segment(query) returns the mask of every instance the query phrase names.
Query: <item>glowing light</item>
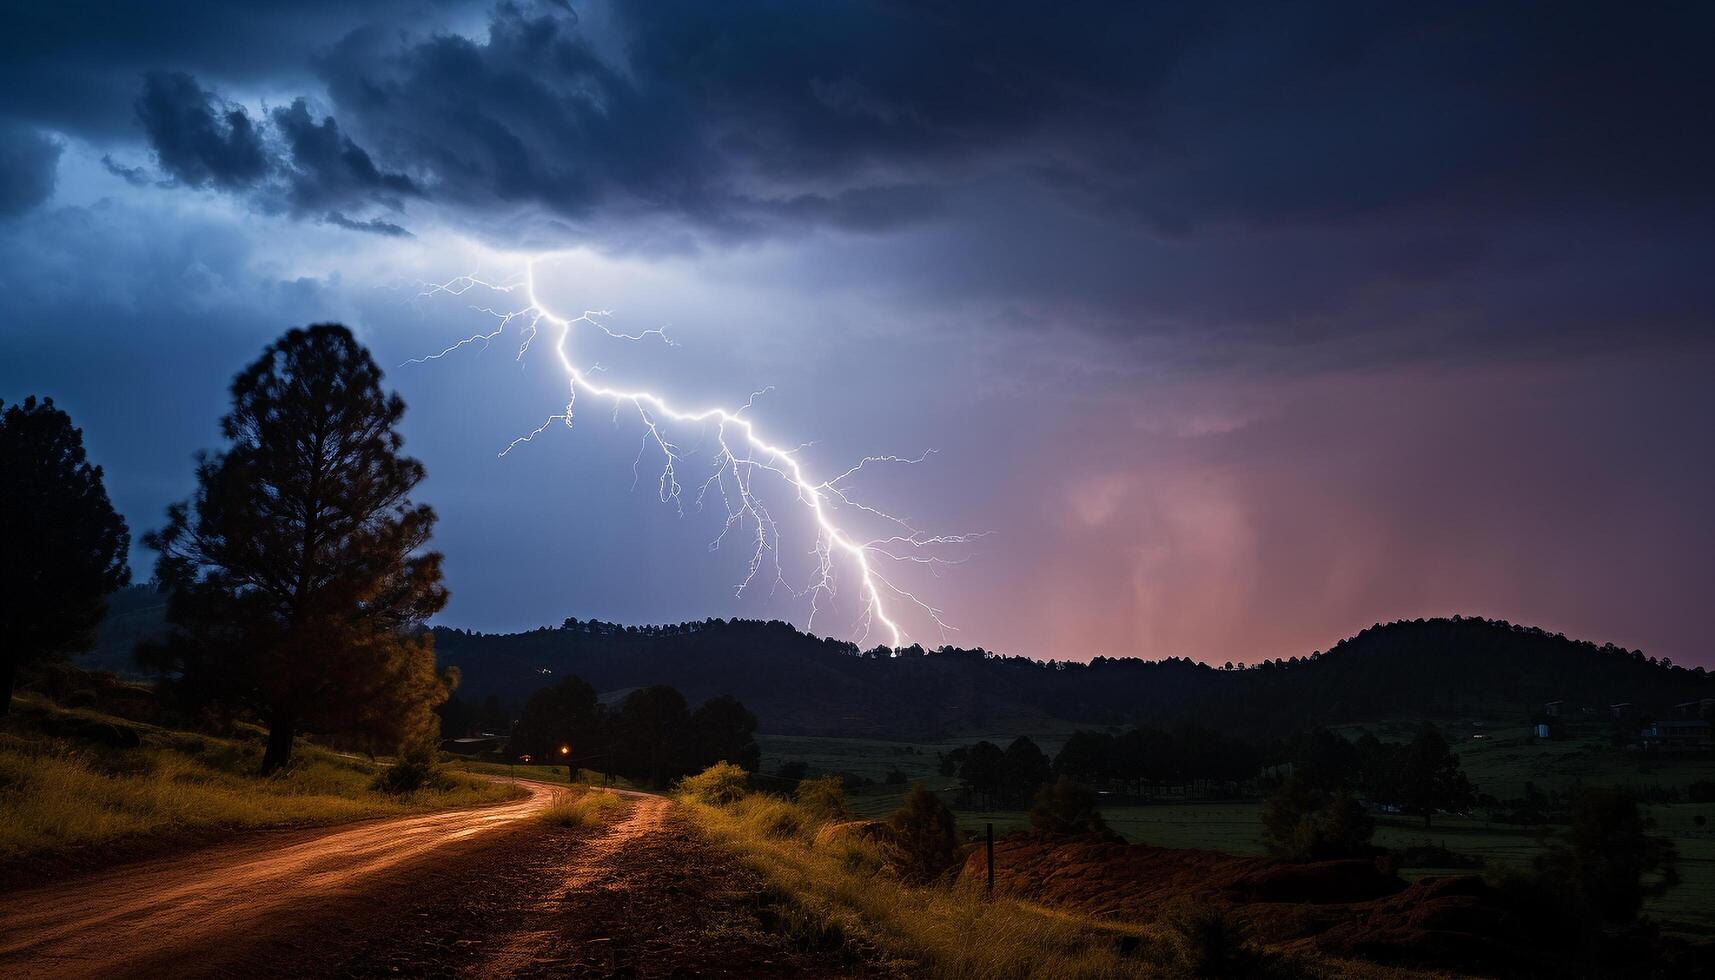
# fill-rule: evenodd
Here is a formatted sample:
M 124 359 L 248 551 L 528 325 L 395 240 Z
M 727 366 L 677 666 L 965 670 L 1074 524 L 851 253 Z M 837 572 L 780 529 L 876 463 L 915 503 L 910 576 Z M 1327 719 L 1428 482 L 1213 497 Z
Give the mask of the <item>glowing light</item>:
M 897 650 L 909 637 L 889 607 L 896 600 L 920 611 L 944 636 L 951 628 L 941 617 L 942 611 L 882 573 L 880 562 L 928 566 L 932 572 L 967 559 L 945 557 L 944 551 L 970 545 L 984 533 L 938 535 L 923 533 L 906 520 L 856 500 L 845 483 L 869 465 L 921 463 L 928 457 L 867 456 L 828 481 L 812 479 L 799 457 L 805 446 L 790 448 L 766 440 L 748 414 L 767 389 L 752 394 L 742 407 L 678 408 L 659 393 L 598 383 L 590 377 L 599 367 L 579 368 L 568 349 L 575 327 L 586 326 L 616 340 L 641 341 L 655 338 L 668 346 L 676 346 L 661 329 L 629 334 L 611 328 L 609 311 L 585 311 L 575 317 L 555 313 L 541 300 L 535 284 L 538 255 L 527 261 L 521 276 L 496 282 L 469 275 L 427 286 L 421 296 L 464 295 L 475 289 L 521 298 L 525 305 L 511 310 L 472 305 L 496 320 L 492 330 L 473 334 L 439 351 L 406 363 L 422 364 L 474 346 L 486 347 L 511 329 L 518 335 L 517 359 L 524 359 L 545 331 L 552 332 L 552 350 L 567 379 L 569 396 L 563 411 L 549 416 L 533 430 L 514 439 L 498 453 L 502 458 L 559 423 L 572 427 L 578 394 L 613 401 L 616 411 L 629 404 L 637 413 L 644 431 L 635 468 L 652 446 L 664 461 L 657 483 L 658 498 L 684 512 L 680 468 L 687 458 L 666 431 L 668 423 L 712 426 L 717 446 L 709 472 L 697 488 L 692 505 L 700 509 L 712 488 L 725 504 L 726 520 L 710 548 L 718 548 L 731 532 L 750 530 L 751 550 L 747 571 L 734 593 L 743 596 L 766 567 L 772 569 L 772 586 L 784 587 L 797 597 L 809 596 L 810 612 L 806 627 L 813 630 L 821 605 L 836 593 L 836 556 L 843 557 L 855 571 L 863 609 L 855 626 L 861 644 L 879 627 Z M 817 533 L 811 552 L 814 567 L 807 585 L 798 589 L 786 581 L 779 557 L 780 529 L 756 483 L 758 476 L 779 478 L 812 519 Z M 849 508 L 888 529 L 882 537 L 860 537 L 849 523 L 835 519 L 840 508 Z

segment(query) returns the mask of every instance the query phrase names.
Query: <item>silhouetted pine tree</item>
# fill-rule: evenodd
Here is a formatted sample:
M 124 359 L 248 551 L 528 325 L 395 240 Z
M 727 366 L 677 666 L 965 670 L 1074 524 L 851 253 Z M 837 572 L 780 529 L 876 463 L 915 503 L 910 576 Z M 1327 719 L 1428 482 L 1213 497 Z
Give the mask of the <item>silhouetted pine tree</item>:
M 107 595 L 129 582 L 127 526 L 111 505 L 103 485 L 101 468 L 87 463 L 80 430 L 48 398 L 39 402 L 32 396 L 0 413 L 0 716 L 8 715 L 19 665 L 30 660 L 87 650 L 95 643 L 95 628 L 105 613 Z
M 321 325 L 290 331 L 234 380 L 231 411 L 221 422 L 229 445 L 223 453 L 199 455 L 195 497 L 168 510 L 168 525 L 145 540 L 160 553 L 156 575 L 172 591 L 168 618 L 175 632 L 147 656 L 178 674 L 187 693 L 202 700 L 255 710 L 270 729 L 261 771 L 267 774 L 287 764 L 297 730 L 339 731 L 384 748 L 420 746 L 437 730 L 432 708 L 445 698 L 452 680 L 436 673 L 432 637 L 419 627 L 446 603 L 438 553 L 425 551 L 435 519 L 433 511 L 408 499 L 425 474 L 420 462 L 400 454 L 403 400 L 382 390 L 382 375 L 368 353 L 342 325 Z

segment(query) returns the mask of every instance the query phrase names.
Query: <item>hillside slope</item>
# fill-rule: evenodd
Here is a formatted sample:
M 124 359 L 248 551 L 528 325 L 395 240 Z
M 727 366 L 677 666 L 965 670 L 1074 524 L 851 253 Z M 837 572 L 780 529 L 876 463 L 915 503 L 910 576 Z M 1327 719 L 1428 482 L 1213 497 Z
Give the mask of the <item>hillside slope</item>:
M 930 653 L 913 647 L 894 656 L 804 634 L 786 624 L 719 620 L 650 629 L 578 622 L 519 634 L 485 635 L 443 628 L 435 630 L 438 656 L 462 672 L 461 698 L 475 702 L 491 695 L 518 705 L 536 688 L 568 673 L 580 675 L 603 692 L 665 682 L 680 688 L 692 702 L 729 693 L 751 706 L 771 733 L 924 738 L 977 730 L 1031 730 L 1066 722 L 1087 725 L 1190 722 L 1257 735 L 1280 734 L 1313 725 L 1515 709 L 1525 713 L 1549 700 L 1600 706 L 1631 700 L 1647 716 L 1667 714 L 1674 704 L 1715 695 L 1715 677 L 1654 661 L 1639 653 L 1489 620 L 1455 618 L 1396 622 L 1367 629 L 1323 653 L 1236 670 L 1218 669 L 1184 659 L 1157 661 L 1099 658 L 1088 664 L 1038 661 L 949 648 Z

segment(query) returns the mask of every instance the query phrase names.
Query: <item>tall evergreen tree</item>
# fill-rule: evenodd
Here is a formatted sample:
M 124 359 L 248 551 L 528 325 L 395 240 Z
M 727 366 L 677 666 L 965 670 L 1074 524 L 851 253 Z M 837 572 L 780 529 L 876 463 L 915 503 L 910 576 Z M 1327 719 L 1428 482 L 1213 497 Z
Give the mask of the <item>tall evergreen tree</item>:
M 129 581 L 127 526 L 111 505 L 103 484 L 101 468 L 87 462 L 80 432 L 50 398 L 39 402 L 33 396 L 0 412 L 0 718 L 9 713 L 18 667 L 26 661 L 87 650 L 94 644 L 95 629 L 104 614 L 106 596 Z
M 620 756 L 626 771 L 646 777 L 653 786 L 663 786 L 687 771 L 685 738 L 690 722 L 690 711 L 681 693 L 671 686 L 658 684 L 632 691 L 621 704 L 616 720 Z
M 708 700 L 692 714 L 689 721 L 688 746 L 690 769 L 700 769 L 720 761 L 732 762 L 750 772 L 757 771 L 760 761 L 760 748 L 755 738 L 759 719 L 740 702 L 731 696 L 723 695 Z
M 432 638 L 418 627 L 445 604 L 440 554 L 425 550 L 435 518 L 431 509 L 408 499 L 425 474 L 421 463 L 401 454 L 403 400 L 382 390 L 382 373 L 346 327 L 330 324 L 291 330 L 233 381 L 231 410 L 222 421 L 226 451 L 199 455 L 195 497 L 169 508 L 167 525 L 144 540 L 159 553 L 157 576 L 172 592 L 167 616 L 175 632 L 151 656 L 179 674 L 186 692 L 208 701 L 257 712 L 270 730 L 261 771 L 270 773 L 287 764 L 299 730 L 340 732 L 381 748 L 422 746 L 437 730 L 433 707 L 446 698 L 451 680 L 436 674 Z
M 1461 771 L 1459 758 L 1445 739 L 1433 725 L 1425 722 L 1412 742 L 1403 749 L 1399 758 L 1398 778 L 1400 790 L 1407 805 L 1422 815 L 1426 829 L 1432 827 L 1432 816 L 1436 809 L 1455 809 L 1471 805 L 1475 792 L 1466 775 Z

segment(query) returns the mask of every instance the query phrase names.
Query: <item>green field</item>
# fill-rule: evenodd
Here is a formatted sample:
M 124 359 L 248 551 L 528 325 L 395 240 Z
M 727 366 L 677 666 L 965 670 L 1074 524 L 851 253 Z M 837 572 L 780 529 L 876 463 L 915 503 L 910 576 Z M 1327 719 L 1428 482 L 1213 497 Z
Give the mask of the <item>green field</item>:
M 1563 791 L 1575 785 L 1623 786 L 1640 793 L 1655 788 L 1680 788 L 1699 780 L 1715 780 L 1715 760 L 1651 761 L 1609 746 L 1604 722 L 1573 724 L 1565 741 L 1537 742 L 1522 723 L 1507 727 L 1492 720 L 1480 726 L 1445 727 L 1460 751 L 1462 765 L 1480 791 L 1504 799 L 1521 797 L 1527 780 L 1542 789 Z M 985 738 L 1003 745 L 1013 736 L 978 734 L 938 743 L 909 743 L 874 740 L 760 735 L 765 774 L 789 759 L 803 760 L 811 772 L 848 772 L 880 781 L 894 768 L 952 801 L 957 782 L 936 772 L 936 753 Z M 1103 815 L 1111 827 L 1130 841 L 1169 847 L 1211 849 L 1237 854 L 1260 854 L 1260 802 L 1254 801 L 1171 802 L 1103 807 Z M 1659 832 L 1673 839 L 1679 851 L 1681 884 L 1649 906 L 1649 912 L 1673 931 L 1704 936 L 1715 935 L 1715 804 L 1672 803 L 1647 806 Z M 1418 818 L 1378 814 L 1375 842 L 1382 847 L 1399 848 L 1428 842 L 1484 859 L 1486 870 L 1526 866 L 1543 845 L 1539 829 L 1491 822 L 1479 818 L 1441 816 L 1427 832 Z M 850 793 L 851 810 L 859 817 L 879 818 L 899 807 L 908 786 L 877 784 Z M 1025 828 L 1024 812 L 957 810 L 962 829 L 975 835 L 992 822 L 998 835 Z M 1397 722 L 1367 727 L 1383 740 L 1410 738 L 1416 722 Z M 1064 739 L 1064 732 L 1030 736 L 1052 755 Z M 1405 868 L 1407 878 L 1446 869 Z

